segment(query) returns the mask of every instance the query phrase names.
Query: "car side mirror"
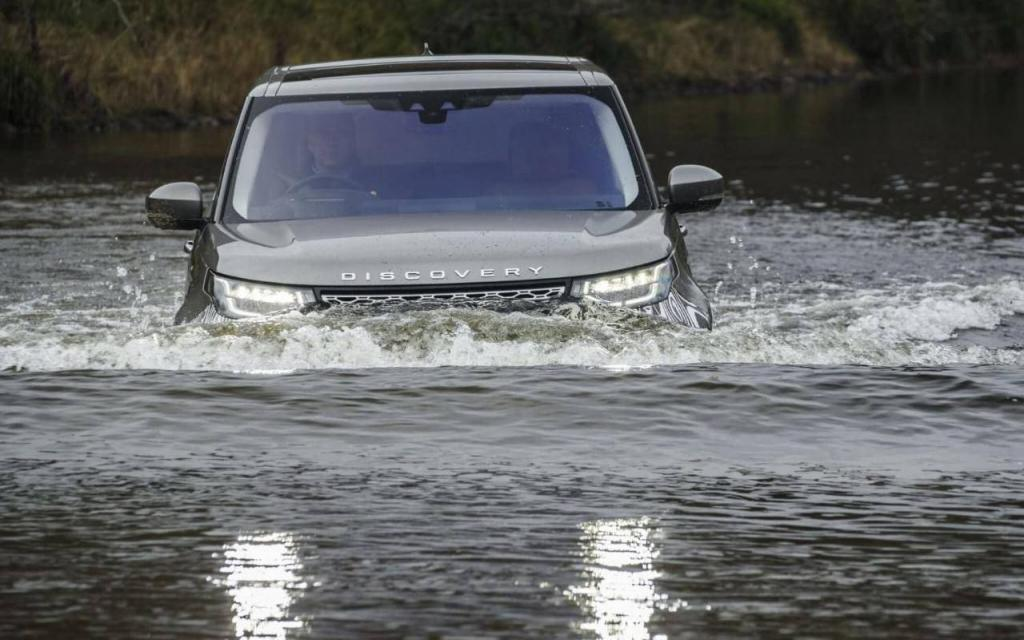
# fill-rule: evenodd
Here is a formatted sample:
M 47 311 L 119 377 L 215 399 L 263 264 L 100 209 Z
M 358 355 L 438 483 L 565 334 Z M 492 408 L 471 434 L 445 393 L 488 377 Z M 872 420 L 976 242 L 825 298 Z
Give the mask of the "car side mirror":
M 707 167 L 699 165 L 678 165 L 671 170 L 669 176 L 669 198 L 668 207 L 671 212 L 679 213 L 713 210 L 723 200 L 724 180 L 721 174 Z
M 164 185 L 153 191 L 146 199 L 146 208 L 148 220 L 155 226 L 162 229 L 192 230 L 200 228 L 204 224 L 202 194 L 198 185 L 191 182 L 176 182 Z

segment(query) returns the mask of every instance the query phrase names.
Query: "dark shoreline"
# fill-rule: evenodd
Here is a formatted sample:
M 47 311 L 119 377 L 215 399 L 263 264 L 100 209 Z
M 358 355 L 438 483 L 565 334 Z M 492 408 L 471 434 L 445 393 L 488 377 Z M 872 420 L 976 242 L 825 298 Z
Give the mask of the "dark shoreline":
M 629 101 L 686 96 L 721 95 L 734 94 L 739 95 L 756 93 L 806 89 L 841 84 L 849 84 L 894 75 L 902 75 L 897 73 L 881 73 L 859 70 L 850 72 L 790 74 L 749 79 L 732 82 L 727 81 L 705 82 L 683 82 L 653 88 L 643 92 L 625 92 L 625 98 Z M 141 112 L 98 121 L 73 118 L 58 120 L 50 132 L 33 129 L 19 129 L 8 123 L 0 123 L 0 140 L 14 137 L 84 133 L 153 132 L 216 128 L 234 125 L 235 117 L 226 117 L 207 114 L 185 114 L 162 110 L 148 110 Z
M 830 72 L 800 72 L 731 81 L 686 81 L 657 86 L 642 92 L 624 91 L 625 98 L 630 101 L 677 97 L 691 97 L 719 95 L 741 95 L 805 90 L 838 85 L 919 76 L 943 76 L 966 72 L 998 72 L 1024 69 L 1024 60 L 1001 60 L 984 64 L 960 65 L 945 65 L 923 68 L 908 68 L 892 70 L 874 70 L 860 69 Z M 27 137 L 84 133 L 163 132 L 197 129 L 210 129 L 233 126 L 237 118 L 204 114 L 185 114 L 164 110 L 146 110 L 138 113 L 92 121 L 74 118 L 60 119 L 49 132 L 36 129 L 19 129 L 8 123 L 0 123 L 0 140 Z

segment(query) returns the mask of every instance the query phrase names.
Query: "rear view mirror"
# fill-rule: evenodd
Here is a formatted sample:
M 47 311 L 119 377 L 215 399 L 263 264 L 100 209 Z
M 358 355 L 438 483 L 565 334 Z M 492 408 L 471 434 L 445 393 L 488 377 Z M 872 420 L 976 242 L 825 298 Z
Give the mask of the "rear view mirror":
M 172 229 L 185 230 L 198 229 L 204 224 L 202 195 L 199 186 L 190 182 L 177 182 L 164 185 L 153 191 L 146 199 L 146 208 L 148 220 L 155 226 L 162 229 Z
M 724 182 L 722 175 L 710 168 L 699 165 L 678 165 L 671 170 L 669 176 L 669 198 L 668 209 L 674 213 L 679 213 L 711 210 L 718 206 L 723 198 Z

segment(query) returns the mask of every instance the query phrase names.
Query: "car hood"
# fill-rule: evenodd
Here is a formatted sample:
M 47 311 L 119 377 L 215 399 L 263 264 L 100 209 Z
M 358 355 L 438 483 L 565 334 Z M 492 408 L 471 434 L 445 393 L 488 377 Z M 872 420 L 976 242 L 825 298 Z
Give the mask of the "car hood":
M 665 211 L 557 211 L 439 214 L 401 214 L 213 225 L 208 265 L 223 275 L 264 282 L 316 286 L 396 286 L 461 284 L 556 279 L 609 272 L 653 262 L 669 255 L 672 245 Z

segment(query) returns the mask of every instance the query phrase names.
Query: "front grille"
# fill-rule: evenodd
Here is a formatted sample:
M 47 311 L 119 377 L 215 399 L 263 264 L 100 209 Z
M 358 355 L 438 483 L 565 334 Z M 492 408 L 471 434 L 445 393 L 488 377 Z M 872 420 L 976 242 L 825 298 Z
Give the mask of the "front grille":
M 411 291 L 407 290 L 390 293 L 383 293 L 364 291 L 326 290 L 319 291 L 321 302 L 332 305 L 352 305 L 369 306 L 403 304 L 418 305 L 479 305 L 483 306 L 495 304 L 541 303 L 559 300 L 565 295 L 566 288 L 565 284 L 553 284 L 548 286 L 530 287 L 485 288 Z

